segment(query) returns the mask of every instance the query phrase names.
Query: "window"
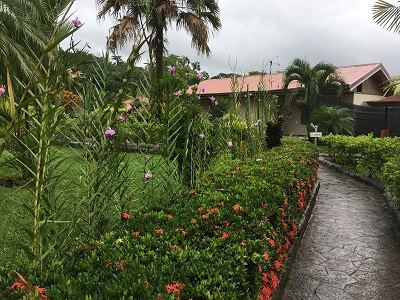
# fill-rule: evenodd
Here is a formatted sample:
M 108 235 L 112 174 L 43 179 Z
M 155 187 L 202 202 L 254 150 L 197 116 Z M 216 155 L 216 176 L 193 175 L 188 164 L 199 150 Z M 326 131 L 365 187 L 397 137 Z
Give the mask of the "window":
M 357 89 L 357 92 L 361 93 L 362 91 L 362 84 L 360 84 L 358 85 L 356 91 Z

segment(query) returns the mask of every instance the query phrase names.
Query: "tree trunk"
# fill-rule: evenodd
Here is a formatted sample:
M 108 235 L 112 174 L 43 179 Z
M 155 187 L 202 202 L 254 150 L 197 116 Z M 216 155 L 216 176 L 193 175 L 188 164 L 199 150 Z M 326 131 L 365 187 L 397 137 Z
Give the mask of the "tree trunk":
M 151 104 L 150 110 L 152 119 L 155 120 L 159 119 L 161 115 L 162 105 L 161 107 L 163 97 L 162 92 L 162 88 L 160 82 L 162 77 L 163 69 L 164 40 L 164 30 L 162 26 L 158 26 L 154 40 L 155 41 L 154 45 L 155 63 L 154 86 L 153 99 L 151 99 Z

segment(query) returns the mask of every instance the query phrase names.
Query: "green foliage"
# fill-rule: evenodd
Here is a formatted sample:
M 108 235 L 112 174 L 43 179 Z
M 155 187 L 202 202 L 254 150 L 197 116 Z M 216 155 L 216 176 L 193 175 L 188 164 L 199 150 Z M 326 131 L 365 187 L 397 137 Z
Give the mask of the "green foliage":
M 311 119 L 312 123 L 318 126 L 318 130 L 322 132 L 324 135 L 333 134 L 339 134 L 354 135 L 354 119 L 351 114 L 350 110 L 346 108 L 332 107 L 328 107 L 324 105 L 314 110 Z
M 255 299 L 264 290 L 274 291 L 279 281 L 277 274 L 284 271 L 289 247 L 296 235 L 298 222 L 315 182 L 318 165 L 317 154 L 310 143 L 285 139 L 284 146 L 262 154 L 257 158 L 244 161 L 232 159 L 232 155 L 222 155 L 216 158 L 196 189 L 179 201 L 167 198 L 157 205 L 144 207 L 122 218 L 117 228 L 85 246 L 89 247 L 101 241 L 100 245 L 89 251 L 77 244 L 72 245 L 64 261 L 56 261 L 45 270 L 29 273 L 28 280 L 34 284 L 46 288 L 46 295 L 51 299 L 94 299 L 99 298 L 122 299 L 182 298 L 207 299 Z M 0 269 L 0 287 L 6 297 L 12 297 L 18 292 L 8 290 L 13 281 L 7 270 Z
M 326 144 L 329 156 L 332 161 L 369 176 L 374 176 L 390 185 L 395 194 L 399 199 L 399 193 L 398 184 L 400 179 L 399 174 L 399 161 L 400 138 L 375 138 L 371 135 L 355 137 L 335 135 L 331 134 L 322 138 L 322 142 Z
M 330 63 L 321 62 L 312 67 L 310 66 L 309 62 L 304 59 L 296 58 L 291 63 L 286 69 L 284 79 L 283 88 L 286 92 L 286 107 L 290 107 L 290 103 L 300 90 L 304 90 L 304 95 L 298 98 L 298 103 L 306 115 L 308 124 L 311 112 L 311 106 L 318 97 L 319 96 L 324 94 L 331 90 L 337 91 L 337 97 L 341 96 L 345 83 L 341 77 L 336 74 L 336 67 Z M 289 85 L 293 82 L 300 84 L 300 87 L 296 89 L 292 92 L 288 92 Z
M 397 153 L 388 159 L 383 168 L 384 174 L 384 178 L 386 179 L 390 186 L 395 197 L 396 197 L 397 205 L 400 206 L 400 153 Z

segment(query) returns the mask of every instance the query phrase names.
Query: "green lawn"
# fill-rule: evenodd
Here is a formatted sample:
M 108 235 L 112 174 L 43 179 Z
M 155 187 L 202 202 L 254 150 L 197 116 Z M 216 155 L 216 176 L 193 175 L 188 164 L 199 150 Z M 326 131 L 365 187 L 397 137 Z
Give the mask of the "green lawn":
M 0 266 L 5 265 L 12 265 L 18 261 L 22 261 L 26 258 L 20 245 L 27 245 L 27 239 L 28 235 L 21 230 L 21 225 L 32 226 L 33 222 L 30 214 L 23 206 L 33 207 L 33 182 L 24 181 L 20 179 L 22 173 L 17 170 L 6 165 L 5 161 L 13 156 L 9 153 L 5 151 L 0 159 L 0 178 L 13 178 L 21 185 L 12 187 L 5 187 L 4 184 L 0 184 Z M 136 153 L 130 153 L 126 155 L 128 175 L 126 179 L 128 187 L 125 197 L 128 199 L 128 195 L 131 195 L 131 199 L 128 204 L 131 211 L 139 206 L 143 207 L 163 197 L 163 188 L 159 185 L 163 184 L 162 176 L 165 176 L 165 166 L 162 156 L 153 156 Z M 83 155 L 81 150 L 77 148 L 61 147 L 56 147 L 55 152 L 65 159 L 56 172 L 62 176 L 57 182 L 56 189 L 57 193 L 61 195 L 59 201 L 65 203 L 65 215 L 67 218 L 75 206 L 76 208 L 80 198 L 80 191 L 79 187 L 82 180 Z M 117 218 L 120 213 L 120 207 L 116 205 L 109 208 L 112 219 L 116 222 Z M 149 171 L 152 172 L 154 177 L 149 181 L 144 180 L 144 174 Z M 142 192 L 144 185 L 152 185 L 147 187 L 147 190 L 151 190 L 151 193 L 143 194 Z

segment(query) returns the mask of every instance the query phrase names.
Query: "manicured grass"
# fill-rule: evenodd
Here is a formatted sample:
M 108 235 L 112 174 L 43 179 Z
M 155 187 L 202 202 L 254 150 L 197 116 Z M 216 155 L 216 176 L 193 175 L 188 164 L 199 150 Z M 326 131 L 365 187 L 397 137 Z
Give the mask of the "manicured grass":
M 12 178 L 21 185 L 8 188 L 0 184 L 0 266 L 11 265 L 27 260 L 21 246 L 28 245 L 28 235 L 20 229 L 24 226 L 32 226 L 33 222 L 32 216 L 23 206 L 33 207 L 33 182 L 26 181 L 21 179 L 21 172 L 8 166 L 5 162 L 13 157 L 9 152 L 5 152 L 0 159 L 0 178 Z M 162 196 L 162 190 L 159 186 L 163 184 L 163 177 L 165 173 L 165 164 L 162 156 L 149 156 L 144 154 L 134 153 L 128 153 L 126 159 L 129 176 L 126 179 L 128 188 L 125 197 L 130 198 L 128 210 L 134 210 L 149 205 Z M 64 159 L 60 166 L 57 169 L 57 174 L 62 174 L 56 185 L 56 193 L 61 195 L 59 201 L 65 203 L 64 214 L 67 220 L 74 207 L 76 207 L 80 199 L 80 191 L 78 187 L 82 180 L 83 156 L 81 150 L 77 148 L 63 147 L 55 147 L 54 151 Z M 110 213 L 114 222 L 117 222 L 117 218 L 120 213 L 117 206 L 110 206 Z M 150 170 L 154 175 L 150 182 L 144 179 L 144 174 Z M 146 184 L 147 190 L 151 190 L 151 193 L 142 193 Z

